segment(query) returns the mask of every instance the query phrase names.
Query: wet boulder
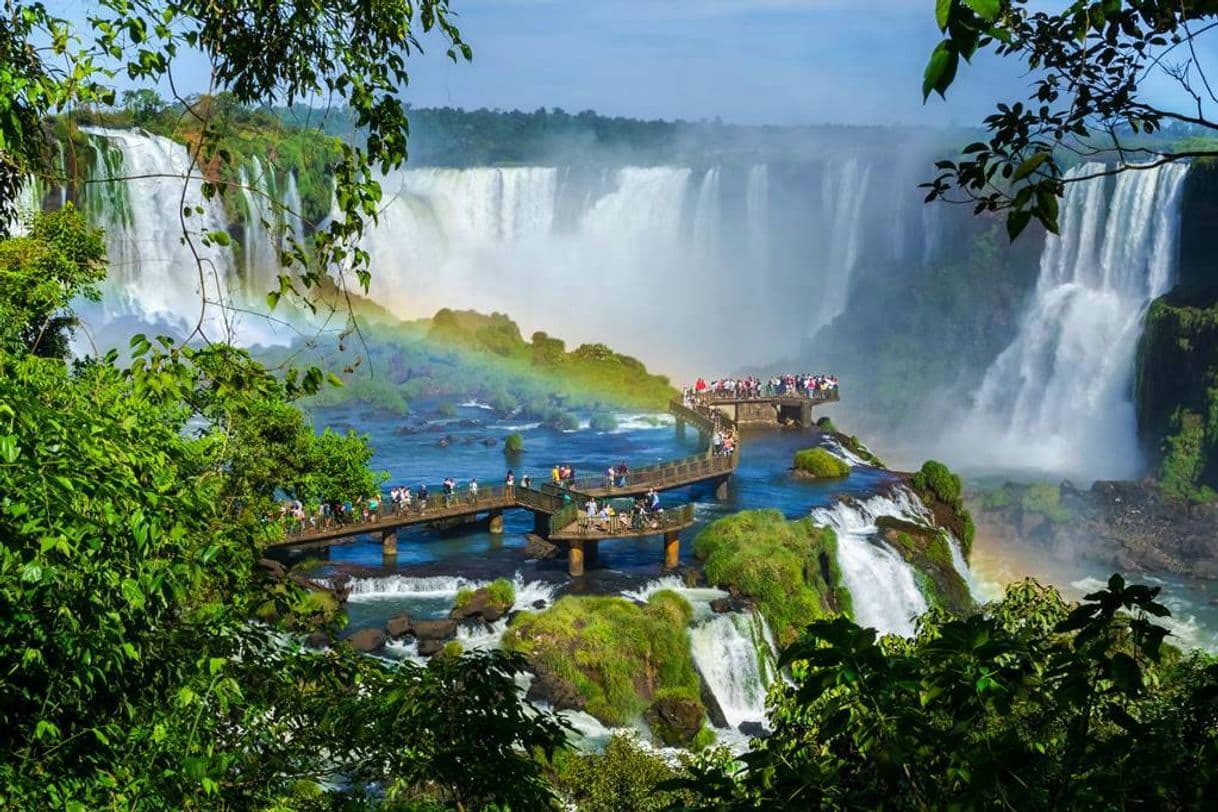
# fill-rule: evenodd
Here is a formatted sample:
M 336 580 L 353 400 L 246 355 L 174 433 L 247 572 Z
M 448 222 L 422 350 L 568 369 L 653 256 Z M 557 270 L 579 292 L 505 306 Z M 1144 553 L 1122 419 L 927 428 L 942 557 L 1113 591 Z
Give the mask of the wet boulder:
M 400 614 L 392 617 L 386 622 L 385 631 L 388 637 L 396 639 L 403 637 L 410 633 L 412 624 L 410 618 L 404 614 Z
M 679 747 L 689 745 L 701 729 L 705 715 L 705 708 L 698 700 L 675 696 L 665 696 L 655 701 L 643 715 L 650 727 L 655 738 L 665 746 Z
M 347 638 L 347 643 L 351 645 L 356 651 L 367 653 L 375 651 L 383 647 L 386 641 L 386 635 L 381 629 L 364 629 L 356 632 Z
M 449 619 L 438 619 L 434 620 L 415 620 L 412 624 L 412 631 L 415 637 L 419 639 L 421 645 L 423 641 L 443 641 L 451 639 L 455 636 L 458 624 L 457 620 Z
M 431 657 L 443 650 L 445 642 L 441 640 L 426 640 L 420 639 L 418 642 L 418 655 L 422 657 Z
M 528 534 L 526 537 L 526 545 L 525 549 L 526 557 L 531 559 L 544 560 L 557 557 L 560 553 L 559 548 L 555 545 L 535 534 Z
M 526 696 L 531 701 L 547 702 L 554 710 L 583 710 L 588 702 L 580 693 L 574 683 L 562 677 L 538 661 L 530 664 L 535 675 Z

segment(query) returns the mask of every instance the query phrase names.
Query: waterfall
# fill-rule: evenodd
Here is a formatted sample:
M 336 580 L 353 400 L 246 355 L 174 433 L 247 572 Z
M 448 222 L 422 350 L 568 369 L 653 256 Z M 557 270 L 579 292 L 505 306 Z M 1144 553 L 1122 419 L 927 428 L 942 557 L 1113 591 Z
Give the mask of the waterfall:
M 719 704 L 730 727 L 736 728 L 743 722 L 765 723 L 765 702 L 767 691 L 777 672 L 773 640 L 768 627 L 760 614 L 732 612 L 714 616 L 694 626 L 690 633 L 692 657 L 708 687 Z
M 693 220 L 693 235 L 695 250 L 700 257 L 712 262 L 719 255 L 718 244 L 721 228 L 721 213 L 720 170 L 716 167 L 705 172 L 698 195 Z
M 879 538 L 875 520 L 880 516 L 893 516 L 907 520 L 920 518 L 918 510 L 907 491 L 900 490 L 892 496 L 874 496 L 864 501 L 838 502 L 831 507 L 812 510 L 813 521 L 833 528 L 837 536 L 837 561 L 844 583 L 851 595 L 855 622 L 861 626 L 874 628 L 881 632 L 912 636 L 915 630 L 913 620 L 928 609 L 927 601 L 917 585 L 913 570 L 901 556 Z
M 750 258 L 753 265 L 751 271 L 765 279 L 768 268 L 769 248 L 769 172 L 766 164 L 758 164 L 750 168 L 747 179 L 746 194 L 746 213 Z
M 1141 473 L 1131 386 L 1136 345 L 1148 303 L 1170 287 L 1175 265 L 1179 199 L 1186 166 L 1167 165 L 1154 169 L 1122 173 L 1114 182 L 1102 177 L 1069 183 L 1061 208 L 1060 236 L 1048 235 L 1042 254 L 1036 290 L 1016 338 L 996 359 L 986 374 L 962 436 L 986 438 L 985 444 L 970 441 L 970 456 L 990 452 L 983 463 L 1028 468 L 1088 479 L 1135 477 Z M 1068 180 L 1094 174 L 1105 167 L 1087 163 L 1066 173 Z
M 203 312 L 202 328 L 211 339 L 232 338 L 243 343 L 272 343 L 277 339 L 261 319 L 245 318 L 228 309 L 241 295 L 233 248 L 218 241 L 204 244 L 205 234 L 227 233 L 228 223 L 221 203 L 203 198 L 202 179 L 185 147 L 167 138 L 142 132 L 96 128 L 81 128 L 93 141 L 95 160 L 85 208 L 94 222 L 105 230 L 109 272 L 102 288 L 101 319 L 131 316 L 175 330 L 190 330 Z M 96 307 L 84 306 L 80 313 L 92 321 Z

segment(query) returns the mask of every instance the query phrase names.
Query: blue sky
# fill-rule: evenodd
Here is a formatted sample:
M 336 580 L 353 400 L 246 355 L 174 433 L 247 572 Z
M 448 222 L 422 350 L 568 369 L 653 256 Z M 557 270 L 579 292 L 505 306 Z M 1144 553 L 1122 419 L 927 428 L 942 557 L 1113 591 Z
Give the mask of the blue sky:
M 990 59 L 963 73 L 946 103 L 934 99 L 923 107 L 920 95 L 921 69 L 938 38 L 932 0 L 522 0 L 453 0 L 462 32 L 474 49 L 474 63 L 451 65 L 437 48 L 416 62 L 408 96 L 414 104 L 533 109 L 542 106 L 653 118 L 720 118 L 739 123 L 974 123 L 992 108 L 996 93 L 1010 95 L 1020 84 L 1011 67 Z
M 749 124 L 804 124 L 827 123 L 976 125 L 999 100 L 1023 99 L 1026 82 L 1015 63 L 980 53 L 971 67 L 963 67 L 946 101 L 934 97 L 923 106 L 919 88 L 924 62 L 940 36 L 934 21 L 934 0 L 450 0 L 463 35 L 474 51 L 473 63 L 450 63 L 438 38 L 424 39 L 429 51 L 410 60 L 412 82 L 403 94 L 415 105 L 526 109 L 556 107 L 646 118 L 712 119 Z M 178 61 L 179 90 L 201 92 L 208 88 L 200 59 L 184 53 Z M 56 10 L 80 22 L 91 7 L 89 0 L 57 0 Z M 1179 103 L 1179 92 L 1157 77 L 1143 87 L 1149 95 Z M 1206 61 L 1216 58 L 1214 43 L 1202 42 Z M 1045 0 L 1041 5 L 1057 8 L 1066 0 Z

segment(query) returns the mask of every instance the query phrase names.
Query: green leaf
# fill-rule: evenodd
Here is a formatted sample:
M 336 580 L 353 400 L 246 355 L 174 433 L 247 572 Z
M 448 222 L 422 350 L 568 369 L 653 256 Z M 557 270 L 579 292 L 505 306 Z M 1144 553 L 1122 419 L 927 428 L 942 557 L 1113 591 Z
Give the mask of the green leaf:
M 1049 158 L 1049 152 L 1038 152 L 1023 162 L 1016 168 L 1012 177 L 1013 181 L 1019 181 L 1029 176 Z
M 942 40 L 935 48 L 925 70 L 922 90 L 924 103 L 928 98 L 931 92 L 938 92 L 941 98 L 954 79 L 958 63 L 958 55 L 952 42 L 948 40 Z
M 272 291 L 267 294 L 266 300 L 269 309 L 273 311 L 276 307 L 281 295 L 279 291 Z
M 1000 4 L 999 0 L 964 0 L 964 3 L 981 17 L 988 22 L 993 22 L 997 19 L 1000 9 Z
M 936 0 L 936 22 L 940 31 L 946 30 L 948 23 L 950 13 L 954 4 L 955 0 Z
M 1031 218 L 1031 212 L 1027 210 L 1014 210 L 1008 213 L 1006 224 L 1009 240 L 1014 241 L 1026 227 Z

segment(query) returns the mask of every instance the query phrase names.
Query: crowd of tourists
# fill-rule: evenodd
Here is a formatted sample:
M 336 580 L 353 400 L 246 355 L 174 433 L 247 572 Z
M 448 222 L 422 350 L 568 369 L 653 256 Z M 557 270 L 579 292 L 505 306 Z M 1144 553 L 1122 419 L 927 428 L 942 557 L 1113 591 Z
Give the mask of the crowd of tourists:
M 599 500 L 589 497 L 583 508 L 584 515 L 581 524 L 586 524 L 606 533 L 615 533 L 660 528 L 664 520 L 664 513 L 658 492 L 652 487 L 644 496 L 636 497 L 628 510 L 620 510 L 609 500 Z
M 773 376 L 764 380 L 754 376 L 736 378 L 730 377 L 708 381 L 700 376 L 692 386 L 685 388 L 685 398 L 687 403 L 692 399 L 739 399 L 790 396 L 796 396 L 820 399 L 831 397 L 837 391 L 839 383 L 837 376 L 814 374 L 786 374 Z

